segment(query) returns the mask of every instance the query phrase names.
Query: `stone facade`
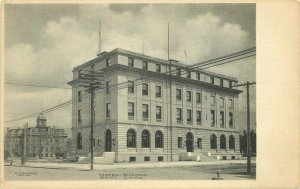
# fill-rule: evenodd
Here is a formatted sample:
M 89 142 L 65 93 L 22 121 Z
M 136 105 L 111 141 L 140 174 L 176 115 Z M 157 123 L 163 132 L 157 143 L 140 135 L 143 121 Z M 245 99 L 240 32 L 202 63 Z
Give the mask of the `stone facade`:
M 37 122 L 36 127 L 30 127 L 14 129 L 7 129 L 5 141 L 5 150 L 12 156 L 23 156 L 24 142 L 23 144 L 24 138 L 24 130 L 26 130 L 26 153 L 27 157 L 46 158 L 54 158 L 57 156 L 64 156 L 67 149 L 66 143 L 67 141 L 67 136 L 65 133 L 64 129 L 52 127 L 46 125 L 46 117 L 41 113 L 37 118 Z
M 79 156 L 86 156 L 90 150 L 90 95 L 80 86 L 79 73 L 83 70 L 90 70 L 92 66 L 96 71 L 103 71 L 105 89 L 96 91 L 95 100 L 94 155 L 101 156 L 104 151 L 114 151 L 116 156 L 115 162 L 142 161 L 178 161 L 181 153 L 191 152 L 195 154 L 208 154 L 224 156 L 228 158 L 239 157 L 239 135 L 235 121 L 237 116 L 238 100 L 238 95 L 241 91 L 231 88 L 231 86 L 238 81 L 234 78 L 214 73 L 190 68 L 172 59 L 171 77 L 169 73 L 169 64 L 164 60 L 120 49 L 116 49 L 110 52 L 104 53 L 95 59 L 74 68 L 73 73 L 73 79 L 69 84 L 73 87 L 72 128 L 72 152 Z

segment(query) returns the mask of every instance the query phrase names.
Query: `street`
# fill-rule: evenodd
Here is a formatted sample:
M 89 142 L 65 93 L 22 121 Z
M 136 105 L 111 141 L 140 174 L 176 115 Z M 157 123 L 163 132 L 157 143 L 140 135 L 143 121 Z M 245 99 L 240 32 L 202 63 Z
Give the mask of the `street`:
M 221 176 L 225 180 L 255 179 L 255 174 L 250 176 L 245 174 L 246 172 L 246 163 L 233 163 L 211 164 L 192 165 L 165 167 L 155 167 L 155 162 L 152 167 L 142 167 L 122 168 L 105 168 L 98 170 L 89 171 L 88 169 L 80 169 L 48 167 L 43 168 L 39 167 L 29 167 L 9 166 L 5 166 L 5 179 L 8 180 L 105 180 L 151 180 L 210 180 L 214 177 L 217 177 L 217 171 L 220 170 Z M 252 163 L 252 172 L 256 173 L 256 164 Z

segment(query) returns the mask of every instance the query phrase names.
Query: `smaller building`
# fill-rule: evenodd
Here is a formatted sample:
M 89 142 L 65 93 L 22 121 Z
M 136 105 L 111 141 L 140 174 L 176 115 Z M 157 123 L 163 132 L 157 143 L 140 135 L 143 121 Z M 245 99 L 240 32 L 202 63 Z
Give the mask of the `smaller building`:
M 53 126 L 47 126 L 47 120 L 45 116 L 41 113 L 37 118 L 35 127 L 26 127 L 14 129 L 7 129 L 7 132 L 5 140 L 5 149 L 6 153 L 10 156 L 15 156 L 19 157 L 23 155 L 24 149 L 26 145 L 26 156 L 29 157 L 45 158 L 58 157 L 62 157 L 66 156 L 67 148 L 67 135 L 64 129 Z M 24 136 L 24 130 L 27 133 Z M 25 141 L 25 145 L 24 145 L 23 141 Z

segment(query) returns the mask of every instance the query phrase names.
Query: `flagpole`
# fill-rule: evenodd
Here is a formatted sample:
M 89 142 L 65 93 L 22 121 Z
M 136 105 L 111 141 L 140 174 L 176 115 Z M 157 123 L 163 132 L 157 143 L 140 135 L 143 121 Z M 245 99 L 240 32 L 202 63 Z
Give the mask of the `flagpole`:
M 184 53 L 185 52 L 186 64 L 187 66 L 187 53 L 185 49 Z

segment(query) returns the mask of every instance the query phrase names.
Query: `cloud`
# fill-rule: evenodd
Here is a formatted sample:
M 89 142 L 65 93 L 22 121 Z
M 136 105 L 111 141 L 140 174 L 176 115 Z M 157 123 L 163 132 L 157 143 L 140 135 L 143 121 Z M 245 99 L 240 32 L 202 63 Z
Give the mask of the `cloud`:
M 88 20 L 97 24 L 97 19 L 101 17 L 102 23 L 102 48 L 108 51 L 114 48 L 119 47 L 125 48 L 133 51 L 142 52 L 143 43 L 145 48 L 145 53 L 155 57 L 166 58 L 167 52 L 167 29 L 168 21 L 170 24 L 170 54 L 173 59 L 177 59 L 185 62 L 184 50 L 188 51 L 188 57 L 189 63 L 194 63 L 215 57 L 238 51 L 244 49 L 249 48 L 253 42 L 250 38 L 248 32 L 243 30 L 240 25 L 233 23 L 223 22 L 221 18 L 210 12 L 205 12 L 191 18 L 186 16 L 189 9 L 183 9 L 179 6 L 170 7 L 151 5 L 140 7 L 138 16 L 131 11 L 121 11 L 117 12 L 113 11 L 108 7 L 102 6 L 82 6 L 80 10 L 81 14 L 81 22 Z M 89 29 L 97 30 L 97 25 L 88 27 Z

